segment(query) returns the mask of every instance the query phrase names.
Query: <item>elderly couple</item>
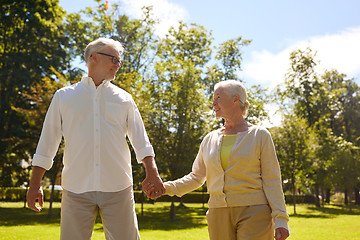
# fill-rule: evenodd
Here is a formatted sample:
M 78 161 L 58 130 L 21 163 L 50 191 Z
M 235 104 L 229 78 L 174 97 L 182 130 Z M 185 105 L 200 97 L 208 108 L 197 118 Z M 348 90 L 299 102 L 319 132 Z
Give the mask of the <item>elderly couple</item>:
M 40 212 L 43 204 L 43 194 L 41 186 L 41 180 L 46 170 L 50 170 L 62 136 L 66 142 L 63 161 L 62 184 L 63 188 L 61 214 L 61 240 L 86 240 L 91 239 L 97 212 L 100 212 L 106 239 L 121 240 L 140 240 L 133 196 L 131 158 L 126 138 L 127 135 L 135 151 L 138 162 L 144 165 L 146 173 L 142 186 L 147 196 L 154 199 L 164 194 L 181 196 L 200 187 L 206 180 L 210 197 L 208 204 L 209 209 L 206 215 L 210 240 L 256 239 L 261 240 L 285 240 L 289 235 L 287 223 L 289 219 L 284 200 L 279 166 L 271 136 L 266 129 L 249 123 L 244 118 L 249 106 L 246 90 L 242 84 L 233 80 L 222 81 L 216 84 L 212 103 L 217 117 L 225 119 L 225 125 L 220 129 L 210 132 L 203 140 L 196 158 L 193 164 L 191 173 L 177 180 L 163 183 L 159 175 L 154 158 L 155 154 L 147 135 L 138 109 L 130 94 L 111 83 L 122 64 L 121 59 L 123 48 L 120 42 L 111 39 L 101 38 L 87 44 L 84 55 L 88 70 L 88 76 L 84 76 L 80 82 L 60 89 L 55 93 L 47 113 L 37 148 L 32 161 L 32 174 L 27 199 L 29 208 Z M 38 199 L 39 207 L 35 204 Z

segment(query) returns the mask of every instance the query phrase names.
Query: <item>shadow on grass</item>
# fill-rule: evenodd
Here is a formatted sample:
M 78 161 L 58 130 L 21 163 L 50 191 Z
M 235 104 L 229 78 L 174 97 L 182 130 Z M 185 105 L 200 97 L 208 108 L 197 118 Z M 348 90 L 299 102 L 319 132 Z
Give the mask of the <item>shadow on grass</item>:
M 48 209 L 43 209 L 41 212 L 37 213 L 34 211 L 27 208 L 0 208 L 0 226 L 7 226 L 30 225 L 53 224 L 60 224 L 60 208 L 53 208 L 52 212 L 52 216 L 49 220 L 48 215 Z
M 142 217 L 140 212 L 138 212 L 139 229 L 144 230 L 169 230 L 184 229 L 199 228 L 207 226 L 205 218 L 206 213 L 207 209 L 200 207 L 176 207 L 176 220 L 170 220 L 170 202 L 168 206 L 157 207 L 151 208 L 147 208 Z
M 321 207 L 317 207 L 309 205 L 306 208 L 309 213 L 291 214 L 290 213 L 290 217 L 307 218 L 334 218 L 340 215 L 360 215 L 360 207 L 358 206 L 353 206 L 351 209 L 347 206 L 340 206 L 330 205 Z
M 351 211 L 350 208 L 347 206 L 331 206 L 317 207 L 313 207 L 313 206 L 308 208 L 309 210 L 321 212 L 325 214 L 338 215 L 360 215 L 360 206 L 352 206 Z
M 140 209 L 136 209 L 137 216 L 140 230 L 175 230 L 197 228 L 206 227 L 207 225 L 205 218 L 206 213 L 207 209 L 199 207 L 176 207 L 176 220 L 172 221 L 170 218 L 170 202 L 168 206 L 161 206 L 161 207 L 154 205 L 154 207 L 148 206 L 144 210 L 143 216 L 141 216 Z M 103 231 L 103 226 L 96 225 L 93 231 Z M 101 219 L 99 215 L 98 215 L 95 223 L 101 223 Z
M 156 204 L 152 206 L 147 205 L 142 216 L 141 215 L 140 209 L 136 208 L 140 230 L 166 230 L 183 229 L 198 228 L 207 226 L 205 216 L 207 209 L 200 207 L 176 207 L 176 220 L 172 221 L 170 218 L 170 202 L 168 206 L 160 205 L 160 206 Z M 0 207 L 0 226 L 38 225 L 47 225 L 49 224 L 60 225 L 60 207 L 54 207 L 52 211 L 52 217 L 48 219 L 48 209 L 44 208 L 41 212 L 37 213 L 27 208 L 17 207 Z M 96 225 L 93 231 L 103 231 L 102 225 Z M 101 219 L 98 213 L 96 223 L 101 223 Z

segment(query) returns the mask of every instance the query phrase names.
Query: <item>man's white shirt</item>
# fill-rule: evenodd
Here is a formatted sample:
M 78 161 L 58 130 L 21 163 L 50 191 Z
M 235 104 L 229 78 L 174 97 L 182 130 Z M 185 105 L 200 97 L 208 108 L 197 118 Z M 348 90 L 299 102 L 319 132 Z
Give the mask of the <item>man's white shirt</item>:
M 131 95 L 109 81 L 105 81 L 96 88 L 93 80 L 89 77 L 83 77 L 80 82 L 60 89 L 55 93 L 46 115 L 38 145 L 31 164 L 49 170 L 53 164 L 53 160 L 63 135 L 65 140 L 65 146 L 63 160 L 64 166 L 62 174 L 62 187 L 70 192 L 81 193 L 91 191 L 113 192 L 125 189 L 133 184 L 131 162 L 131 156 L 126 137 L 130 140 L 139 163 L 147 156 L 156 156 L 150 143 L 139 111 Z

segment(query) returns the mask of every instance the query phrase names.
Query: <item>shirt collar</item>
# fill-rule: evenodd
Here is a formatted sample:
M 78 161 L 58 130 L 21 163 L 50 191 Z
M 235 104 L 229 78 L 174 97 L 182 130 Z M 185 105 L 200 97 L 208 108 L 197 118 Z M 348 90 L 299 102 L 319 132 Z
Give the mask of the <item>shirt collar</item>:
M 86 86 L 91 87 L 96 87 L 92 78 L 87 76 L 83 76 L 81 80 L 81 82 L 85 84 Z M 105 80 L 98 86 L 105 85 L 103 86 L 108 86 L 110 82 L 110 80 Z

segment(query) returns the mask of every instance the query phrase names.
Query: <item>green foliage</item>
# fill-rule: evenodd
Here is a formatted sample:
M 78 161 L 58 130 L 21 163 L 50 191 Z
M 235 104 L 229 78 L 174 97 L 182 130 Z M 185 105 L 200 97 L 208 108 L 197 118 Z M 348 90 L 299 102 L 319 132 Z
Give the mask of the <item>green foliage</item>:
M 252 42 L 249 40 L 243 40 L 242 37 L 237 37 L 239 38 L 229 40 L 221 44 L 220 43 L 219 49 L 216 54 L 215 59 L 220 61 L 221 63 L 221 67 L 223 68 L 224 76 L 224 80 L 229 79 L 236 79 L 237 77 L 237 71 L 241 69 L 242 51 L 241 52 L 243 46 L 247 46 Z
M 264 120 L 268 119 L 268 113 L 265 109 L 265 105 L 269 103 L 270 98 L 268 94 L 266 89 L 262 89 L 260 85 L 255 85 L 253 86 L 247 90 L 248 92 L 248 100 L 250 104 L 250 106 L 248 110 L 248 115 L 246 116 L 246 120 L 253 124 L 257 124 Z
M 34 150 L 33 145 L 29 144 L 23 145 L 21 139 L 34 137 L 31 131 L 27 131 L 30 119 L 25 116 L 18 111 L 19 108 L 30 110 L 34 107 L 32 102 L 27 97 L 31 87 L 45 76 L 53 76 L 52 67 L 60 71 L 66 69 L 68 57 L 65 50 L 67 46 L 67 39 L 63 34 L 63 28 L 62 21 L 65 13 L 58 5 L 58 0 L 10 1 L 6 0 L 1 2 L 0 17 L 1 15 L 0 30 L 0 55 L 1 59 L 0 66 L 0 137 L 1 141 L 0 154 L 0 186 L 20 186 L 27 176 L 26 169 L 21 166 L 22 161 L 28 162 Z
M 151 109 L 145 117 L 146 126 L 149 126 L 148 131 L 152 144 L 156 150 L 157 158 L 160 167 L 165 176 L 169 174 L 169 179 L 174 179 L 182 176 L 186 173 L 190 171 L 192 163 L 197 153 L 199 145 L 207 130 L 207 120 L 205 114 L 209 108 L 208 98 L 205 94 L 205 89 L 202 77 L 202 68 L 209 58 L 211 51 L 209 47 L 212 39 L 208 38 L 209 33 L 203 27 L 195 25 L 188 26 L 182 22 L 178 29 L 171 28 L 165 39 L 161 40 L 157 46 L 155 72 L 150 81 L 146 86 L 146 90 L 142 93 L 147 100 L 147 109 Z
M 0 201 L 6 201 L 10 202 L 19 201 L 23 201 L 26 196 L 26 189 L 22 188 L 0 188 Z
M 316 65 L 315 54 L 309 47 L 305 51 L 297 50 L 290 54 L 290 60 L 291 66 L 286 76 L 285 89 L 278 88 L 277 94 L 280 98 L 282 107 L 299 118 L 305 120 L 305 126 L 308 126 L 314 136 L 308 145 L 307 150 L 312 161 L 311 167 L 302 174 L 308 178 L 307 183 L 303 182 L 303 187 L 312 187 L 318 203 L 320 191 L 325 191 L 329 192 L 337 188 L 347 191 L 353 189 L 358 192 L 360 181 L 359 171 L 354 170 L 359 168 L 359 133 L 360 135 L 358 120 L 360 116 L 358 105 L 360 101 L 360 89 L 352 79 L 346 79 L 345 74 L 339 74 L 336 70 L 326 71 L 321 77 L 315 70 Z M 290 142 L 284 141 L 279 145 L 295 145 L 296 141 L 289 139 Z M 290 121 L 287 116 L 285 121 Z M 283 138 L 279 135 L 279 139 Z M 356 202 L 360 202 L 359 198 Z
M 28 164 L 35 149 L 47 108 L 55 91 L 65 85 L 78 81 L 83 71 L 70 65 L 70 61 L 82 56 L 85 46 L 91 41 L 99 37 L 113 38 L 121 41 L 126 51 L 122 58 L 124 64 L 113 82 L 132 94 L 141 112 L 151 141 L 155 149 L 157 160 L 163 179 L 175 179 L 189 172 L 201 141 L 206 133 L 220 126 L 221 122 L 214 119 L 211 106 L 213 87 L 217 82 L 228 79 L 237 79 L 241 66 L 243 49 L 251 42 L 239 37 L 222 42 L 217 48 L 213 46 L 211 33 L 202 26 L 180 22 L 179 26 L 170 28 L 166 37 L 160 39 L 153 33 L 158 20 L 153 18 L 151 7 L 143 8 L 143 16 L 139 19 L 132 19 L 124 14 L 120 5 L 114 4 L 106 11 L 100 8 L 86 8 L 78 13 L 66 14 L 55 0 L 15 1 L 6 0 L 1 2 L 0 55 L 2 59 L 0 63 L 0 130 L 1 139 L 0 154 L 0 182 L 2 186 L 20 186 L 30 177 Z M 276 93 L 283 109 L 289 114 L 281 127 L 271 130 L 278 153 L 284 179 L 289 181 L 285 188 L 292 184 L 301 192 L 314 191 L 316 196 L 321 191 L 331 192 L 336 188 L 346 191 L 360 186 L 359 167 L 360 126 L 357 122 L 360 118 L 360 87 L 352 80 L 334 70 L 327 71 L 322 75 L 316 72 L 315 52 L 309 48 L 290 53 L 290 67 L 285 79 L 285 87 Z M 270 101 L 266 90 L 257 85 L 248 88 L 250 107 L 247 120 L 256 125 L 268 117 L 264 107 Z M 135 187 L 139 189 L 144 176 L 142 166 L 136 163 L 133 156 L 133 170 Z M 47 175 L 54 183 L 61 167 L 61 149 L 55 159 L 54 167 Z M 100 6 L 101 0 L 95 0 Z
M 285 195 L 285 200 L 286 204 L 295 204 L 293 203 L 300 204 L 313 204 L 315 200 L 315 199 L 314 195 L 310 194 L 307 194 L 303 195 Z
M 2 72 L 10 68 L 14 76 L 19 73 L 13 69 L 26 69 L 25 74 L 18 75 L 21 81 L 1 81 L 2 97 L 2 121 L 7 121 L 1 138 L 4 146 L 2 159 L 7 159 L 0 169 L 1 179 L 5 186 L 20 185 L 29 178 L 29 169 L 22 170 L 19 164 L 20 158 L 28 162 L 34 152 L 45 114 L 52 95 L 56 90 L 64 85 L 78 81 L 83 71 L 69 65 L 70 61 L 83 55 L 83 50 L 89 42 L 99 37 L 113 38 L 121 41 L 126 50 L 122 59 L 124 63 L 114 82 L 133 95 L 143 116 L 146 127 L 157 154 L 162 173 L 166 179 L 172 173 L 179 177 L 189 171 L 201 140 L 207 132 L 218 126 L 219 122 L 213 120 L 210 103 L 213 85 L 217 82 L 229 78 L 236 78 L 236 73 L 241 70 L 242 48 L 251 42 L 240 37 L 221 43 L 214 59 L 220 64 L 211 67 L 213 74 L 205 71 L 206 65 L 211 58 L 212 49 L 211 44 L 212 40 L 211 33 L 201 26 L 194 24 L 187 25 L 181 22 L 178 28 L 170 28 L 167 37 L 161 40 L 153 33 L 158 20 L 152 17 L 152 7 L 143 8 L 143 16 L 139 19 L 132 19 L 124 14 L 120 5 L 113 3 L 108 10 L 87 7 L 78 13 L 67 14 L 57 5 L 58 1 L 43 1 L 37 0 L 30 3 L 5 1 L 2 10 L 4 18 L 3 36 L 0 48 L 6 58 L 8 49 L 13 49 L 12 58 L 1 63 Z M 249 120 L 255 123 L 267 114 L 263 111 L 264 90 L 255 86 L 252 101 L 257 104 L 250 113 Z M 61 168 L 61 149 L 55 160 L 54 168 L 47 175 L 53 182 Z M 144 176 L 142 167 L 133 161 L 135 186 L 139 186 Z M 15 60 L 21 59 L 19 65 Z M 101 0 L 95 0 L 99 5 Z M 20 41 L 26 41 L 26 46 Z M 11 85 L 11 92 L 7 83 Z
M 287 116 L 281 127 L 271 129 L 272 136 L 282 172 L 282 179 L 288 181 L 291 188 L 291 192 L 295 194 L 296 191 L 299 187 L 310 184 L 308 177 L 311 172 L 311 164 L 312 166 L 310 148 L 311 144 L 312 134 L 306 123 L 303 119 L 297 118 L 294 116 Z

